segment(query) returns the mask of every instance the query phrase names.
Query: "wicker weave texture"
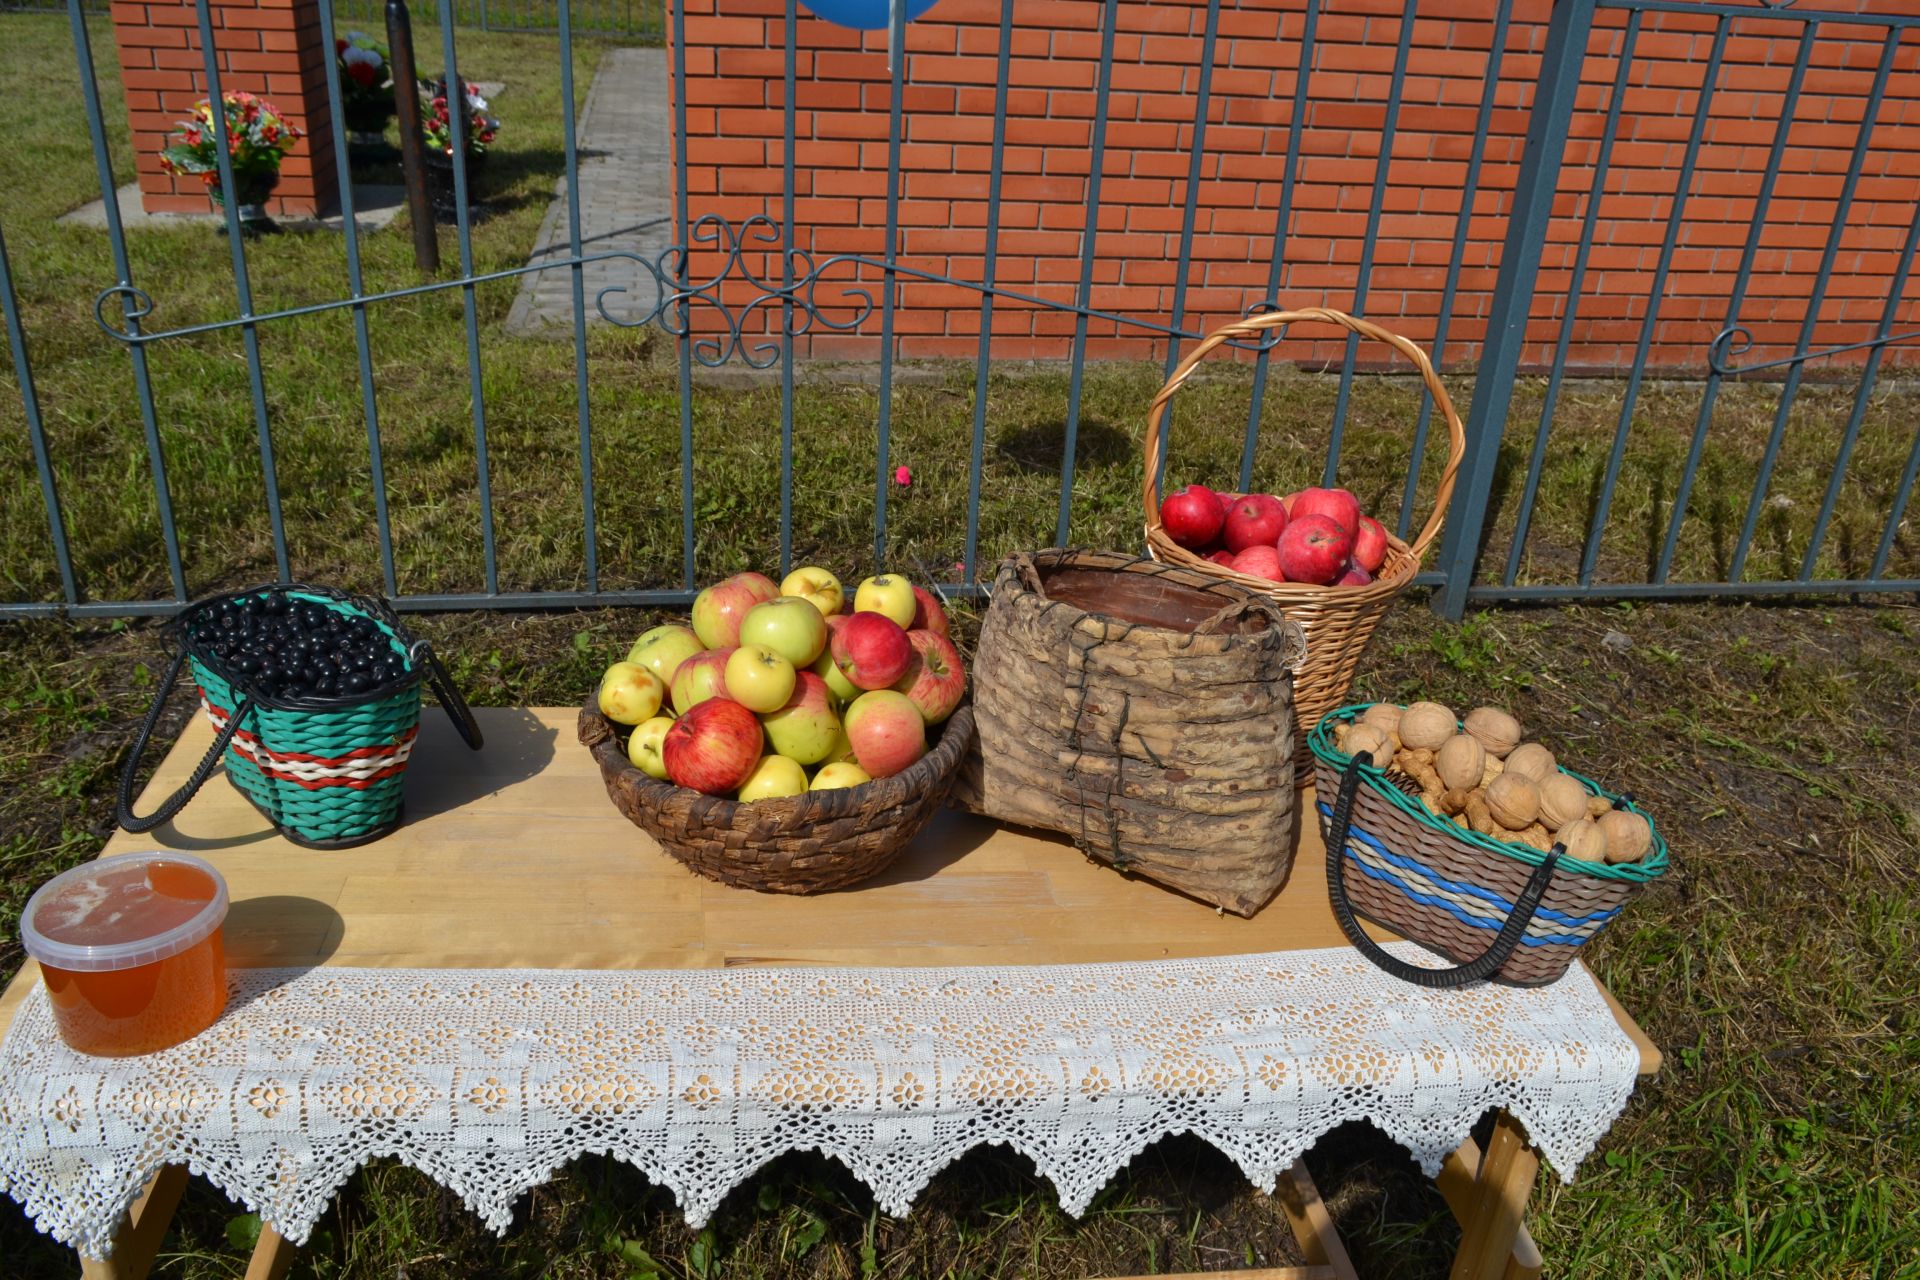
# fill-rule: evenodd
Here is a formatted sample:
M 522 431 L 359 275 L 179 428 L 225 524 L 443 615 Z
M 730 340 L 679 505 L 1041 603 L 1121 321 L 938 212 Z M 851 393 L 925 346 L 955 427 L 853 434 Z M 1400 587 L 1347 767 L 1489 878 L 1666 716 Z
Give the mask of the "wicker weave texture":
M 578 735 L 599 766 L 610 798 L 619 810 L 692 871 L 725 884 L 764 892 L 809 894 L 845 887 L 876 875 L 892 863 L 945 801 L 974 734 L 973 708 L 963 704 L 943 726 L 927 755 L 903 772 L 858 786 L 746 803 L 706 795 L 650 777 L 629 762 L 620 729 L 599 712 L 596 699 L 590 696 L 579 716 Z
M 1490 891 L 1509 903 L 1517 900 L 1535 868 L 1523 861 L 1481 849 L 1417 820 L 1379 794 L 1370 781 L 1362 783 L 1354 798 L 1352 846 L 1363 830 L 1391 851 L 1413 859 L 1449 881 Z M 1357 913 L 1459 963 L 1473 959 L 1490 946 L 1495 933 L 1463 922 L 1447 910 L 1417 901 L 1388 884 L 1353 871 L 1351 861 L 1345 883 Z M 1578 918 L 1627 905 L 1644 887 L 1643 883 L 1580 874 L 1563 861 L 1552 876 L 1542 908 Z M 1579 953 L 1580 946 L 1551 942 L 1520 946 L 1494 976 L 1517 985 L 1541 985 L 1558 979 Z M 1327 798 L 1338 794 L 1342 772 L 1325 759 L 1316 761 L 1317 795 Z M 1331 825 L 1322 817 L 1323 832 Z
M 1296 801 L 1293 779 L 1292 665 L 1301 655 L 1300 632 L 1269 603 L 1240 587 L 1119 552 L 1055 551 L 1011 558 L 997 573 L 976 656 L 973 680 L 980 741 L 957 791 L 958 800 L 995 819 L 1067 834 L 1089 856 L 1244 916 L 1258 911 L 1284 883 L 1291 867 Z
M 1275 601 L 1305 632 L 1307 656 L 1296 670 L 1293 697 L 1297 725 L 1295 765 L 1302 783 L 1314 767 L 1305 745 L 1306 732 L 1326 714 L 1343 704 L 1366 648 L 1381 619 L 1420 570 L 1422 557 L 1442 528 L 1465 447 L 1465 431 L 1446 390 L 1425 353 L 1408 340 L 1361 319 L 1325 307 L 1253 315 L 1216 329 L 1179 363 L 1151 404 L 1145 442 L 1145 480 L 1143 494 L 1148 552 L 1158 560 L 1241 586 Z M 1160 523 L 1157 488 L 1166 446 L 1165 420 L 1173 397 L 1211 352 L 1227 342 L 1258 342 L 1274 329 L 1305 322 L 1327 323 L 1395 348 L 1417 368 L 1447 429 L 1448 454 L 1436 487 L 1432 512 L 1410 545 L 1389 533 L 1387 558 L 1372 583 L 1364 586 L 1330 587 L 1292 583 L 1278 584 L 1212 563 L 1173 542 Z

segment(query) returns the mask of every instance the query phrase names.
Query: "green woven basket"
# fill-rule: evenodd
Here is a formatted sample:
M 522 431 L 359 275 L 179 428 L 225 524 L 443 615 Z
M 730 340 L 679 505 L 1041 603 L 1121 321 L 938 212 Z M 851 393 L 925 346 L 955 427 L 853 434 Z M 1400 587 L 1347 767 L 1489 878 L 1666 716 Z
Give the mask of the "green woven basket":
M 1387 972 L 1425 986 L 1451 988 L 1493 977 L 1522 986 L 1557 980 L 1591 939 L 1669 865 L 1669 848 L 1654 821 L 1627 796 L 1614 794 L 1584 776 L 1561 768 L 1587 791 L 1648 820 L 1652 848 L 1637 862 L 1614 864 L 1569 858 L 1559 844 L 1546 852 L 1465 829 L 1434 814 L 1372 761 L 1350 757 L 1333 744 L 1333 729 L 1363 716 L 1368 703 L 1332 711 L 1308 733 L 1308 747 L 1316 762 L 1316 804 L 1326 839 L 1329 893 L 1336 917 L 1353 944 Z M 1450 970 L 1410 966 L 1378 948 L 1353 921 L 1358 914 L 1460 963 Z
M 178 615 L 168 630 L 178 652 L 130 755 L 122 781 L 118 821 L 129 832 L 147 831 L 175 816 L 222 761 L 229 781 L 290 841 L 311 848 L 345 848 L 379 838 L 399 825 L 405 772 L 416 745 L 422 702 L 420 684 L 428 681 L 470 748 L 481 746 L 480 730 L 426 641 L 411 638 L 384 602 L 301 584 L 272 584 L 197 602 Z M 223 604 L 269 594 L 372 621 L 404 664 L 404 674 L 385 685 L 354 694 L 325 698 L 268 697 L 187 638 L 194 621 Z M 137 817 L 131 808 L 138 764 L 183 664 L 190 666 L 204 713 L 216 732 L 216 741 L 191 778 L 152 815 Z

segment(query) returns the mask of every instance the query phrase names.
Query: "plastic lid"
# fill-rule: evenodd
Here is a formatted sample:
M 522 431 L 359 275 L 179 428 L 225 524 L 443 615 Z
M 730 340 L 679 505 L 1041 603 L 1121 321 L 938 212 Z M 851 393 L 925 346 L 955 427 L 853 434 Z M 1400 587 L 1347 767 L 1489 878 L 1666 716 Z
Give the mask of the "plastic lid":
M 214 866 L 189 855 L 164 850 L 122 854 L 81 865 L 50 880 L 31 896 L 21 917 L 21 940 L 27 952 L 42 965 L 66 971 L 97 972 L 122 970 L 162 960 L 195 946 L 221 926 L 230 905 L 226 883 Z

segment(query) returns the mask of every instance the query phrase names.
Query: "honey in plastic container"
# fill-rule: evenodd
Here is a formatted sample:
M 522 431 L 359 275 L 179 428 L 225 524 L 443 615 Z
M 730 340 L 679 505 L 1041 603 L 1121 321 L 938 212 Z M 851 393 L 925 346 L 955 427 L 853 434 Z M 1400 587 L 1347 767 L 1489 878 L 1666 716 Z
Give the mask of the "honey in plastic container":
M 225 1006 L 227 988 L 222 928 L 228 907 L 227 885 L 211 864 L 184 854 L 155 851 L 109 857 L 69 870 L 45 884 L 31 898 L 22 917 L 22 943 L 40 966 L 60 1036 L 72 1049 L 100 1056 L 128 1056 L 158 1051 L 191 1038 L 210 1026 Z

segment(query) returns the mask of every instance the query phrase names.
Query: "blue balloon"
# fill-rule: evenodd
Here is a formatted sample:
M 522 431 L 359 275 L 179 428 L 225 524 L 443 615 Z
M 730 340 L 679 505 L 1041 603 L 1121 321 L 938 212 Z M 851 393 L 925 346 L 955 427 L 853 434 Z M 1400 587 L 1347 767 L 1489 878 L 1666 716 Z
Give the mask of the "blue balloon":
M 891 17 L 889 0 L 800 0 L 801 6 L 823 20 L 845 27 L 861 30 L 883 30 L 889 28 Z M 907 21 L 916 20 L 933 7 L 937 0 L 904 0 Z

